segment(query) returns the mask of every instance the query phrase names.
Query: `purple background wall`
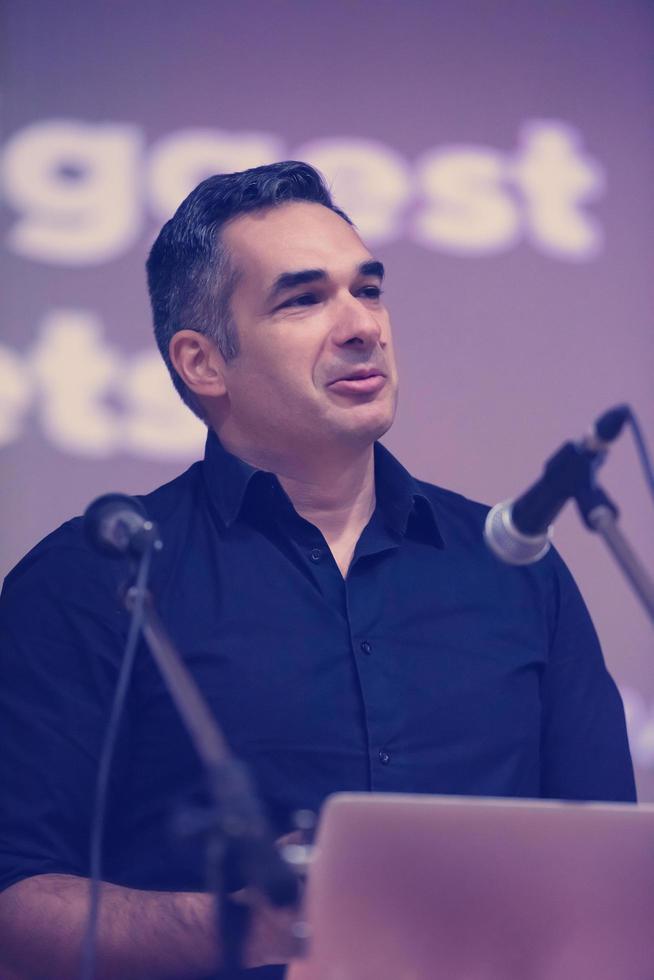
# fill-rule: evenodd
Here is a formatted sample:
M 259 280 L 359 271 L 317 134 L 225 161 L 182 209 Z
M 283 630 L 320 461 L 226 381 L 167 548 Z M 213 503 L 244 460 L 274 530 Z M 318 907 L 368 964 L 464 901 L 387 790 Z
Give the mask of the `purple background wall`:
M 409 2 L 214 2 L 68 3 L 62 6 L 4 0 L 3 44 L 2 236 L 7 249 L 2 274 L 2 341 L 0 345 L 0 443 L 2 447 L 2 574 L 39 538 L 104 490 L 144 491 L 168 478 L 197 456 L 202 440 L 198 426 L 173 395 L 153 350 L 142 267 L 152 236 L 189 188 L 209 172 L 238 169 L 270 159 L 308 158 L 327 173 L 336 195 L 390 269 L 387 297 L 394 320 L 403 383 L 399 417 L 386 442 L 416 474 L 491 503 L 526 486 L 551 451 L 614 402 L 629 400 L 653 440 L 651 290 L 654 237 L 650 190 L 653 174 L 654 6 L 645 0 Z M 632 743 L 642 799 L 654 799 L 654 663 L 651 628 L 599 542 L 587 535 L 570 509 L 557 525 L 557 543 L 581 585 L 629 710 Z M 654 517 L 629 439 L 624 438 L 606 465 L 605 482 L 623 509 L 623 526 L 651 569 Z

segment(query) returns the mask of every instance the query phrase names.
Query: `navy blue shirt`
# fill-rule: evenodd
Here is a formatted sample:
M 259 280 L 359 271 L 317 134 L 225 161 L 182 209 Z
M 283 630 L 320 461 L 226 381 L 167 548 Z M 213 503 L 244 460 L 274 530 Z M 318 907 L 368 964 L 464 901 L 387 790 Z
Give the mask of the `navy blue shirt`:
M 291 813 L 300 807 L 318 810 L 328 793 L 345 790 L 632 801 L 635 791 L 621 700 L 605 666 L 588 612 L 563 561 L 553 552 L 536 565 L 520 568 L 506 566 L 488 552 L 481 537 L 486 508 L 459 495 L 414 479 L 379 443 L 375 448 L 377 507 L 359 542 L 344 580 L 320 531 L 298 515 L 276 478 L 233 457 L 210 434 L 205 459 L 143 499 L 147 511 L 159 524 L 166 547 L 155 560 L 151 584 L 165 624 L 199 683 L 234 750 L 249 765 L 277 834 L 291 830 Z M 45 538 L 7 577 L 1 603 L 0 754 L 0 887 L 41 872 L 86 874 L 89 824 L 99 751 L 125 640 L 128 617 L 117 596 L 126 567 L 96 554 L 85 544 L 78 517 Z M 188 738 L 146 648 L 139 650 L 114 764 L 105 858 L 105 879 L 137 888 L 192 890 L 204 887 L 201 843 L 179 843 L 171 833 L 171 814 L 202 787 L 201 771 Z

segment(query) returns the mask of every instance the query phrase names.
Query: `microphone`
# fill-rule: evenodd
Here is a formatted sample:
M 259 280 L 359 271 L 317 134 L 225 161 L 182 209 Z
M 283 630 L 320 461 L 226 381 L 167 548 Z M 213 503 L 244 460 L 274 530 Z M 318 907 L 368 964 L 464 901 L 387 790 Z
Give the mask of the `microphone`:
M 607 411 L 596 421 L 587 435 L 578 442 L 567 442 L 546 462 L 543 475 L 519 497 L 496 504 L 487 515 L 483 537 L 491 551 L 504 562 L 517 565 L 529 564 L 542 559 L 551 547 L 552 523 L 568 500 L 575 495 L 581 487 L 588 483 L 592 469 L 602 464 L 610 443 L 617 438 L 631 413 L 629 406 L 619 405 Z
M 83 519 L 83 532 L 88 543 L 97 550 L 108 556 L 116 558 L 126 556 L 139 557 L 149 549 L 160 550 L 163 546 L 156 524 L 150 520 L 142 504 L 136 498 L 123 494 L 111 493 L 102 496 L 93 501 L 86 510 Z

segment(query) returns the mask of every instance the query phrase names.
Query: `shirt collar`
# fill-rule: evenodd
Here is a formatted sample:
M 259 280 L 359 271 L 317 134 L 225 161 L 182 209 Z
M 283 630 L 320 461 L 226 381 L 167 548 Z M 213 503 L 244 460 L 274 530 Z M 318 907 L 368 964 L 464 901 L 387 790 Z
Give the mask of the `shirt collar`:
M 409 530 L 416 532 L 439 548 L 444 548 L 444 541 L 438 527 L 432 502 L 417 482 L 384 446 L 377 442 L 374 447 L 377 506 L 389 528 L 404 537 Z M 239 516 L 246 495 L 255 483 L 267 482 L 269 486 L 278 485 L 277 478 L 273 474 L 254 467 L 225 450 L 213 430 L 209 430 L 205 448 L 204 473 L 208 489 L 222 522 L 229 528 Z
M 239 515 L 248 486 L 257 477 L 265 472 L 254 467 L 225 450 L 214 431 L 209 429 L 205 447 L 205 454 L 203 468 L 207 487 L 221 519 L 226 526 L 231 526 Z
M 375 445 L 375 473 L 377 505 L 389 527 L 403 536 L 414 532 L 437 547 L 444 548 L 445 544 L 437 523 L 433 504 L 420 485 L 389 451 L 378 441 Z

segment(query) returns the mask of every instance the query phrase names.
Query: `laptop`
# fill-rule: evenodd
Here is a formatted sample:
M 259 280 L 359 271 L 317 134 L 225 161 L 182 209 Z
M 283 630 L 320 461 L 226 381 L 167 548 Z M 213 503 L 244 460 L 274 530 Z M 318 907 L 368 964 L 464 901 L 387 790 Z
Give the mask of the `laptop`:
M 306 911 L 312 934 L 308 959 L 292 963 L 287 980 L 654 980 L 654 806 L 505 800 L 384 794 L 337 794 L 328 800 L 323 810 L 307 884 Z

